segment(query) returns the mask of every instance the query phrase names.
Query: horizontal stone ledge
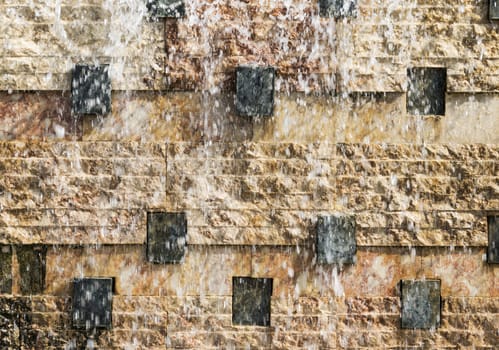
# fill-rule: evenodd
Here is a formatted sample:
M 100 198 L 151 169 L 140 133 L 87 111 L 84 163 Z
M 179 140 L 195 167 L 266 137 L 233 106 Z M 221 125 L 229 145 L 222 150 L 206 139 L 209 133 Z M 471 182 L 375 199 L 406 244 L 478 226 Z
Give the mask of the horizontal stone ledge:
M 465 161 L 470 159 L 477 160 L 497 160 L 499 156 L 499 146 L 494 144 L 413 144 L 403 143 L 399 144 L 381 143 L 333 143 L 325 141 L 312 143 L 274 142 L 212 142 L 208 143 L 196 142 L 172 142 L 166 144 L 167 161 L 177 161 L 195 158 L 200 159 L 268 159 L 276 160 L 302 158 L 307 160 L 324 159 L 377 160 L 395 160 L 399 161 L 412 160 L 436 160 Z
M 68 141 L 64 142 L 58 141 L 51 142 L 43 141 L 0 141 L 0 158 L 72 158 L 76 159 L 80 158 L 138 158 L 143 157 L 160 158 L 164 158 L 165 154 L 165 144 L 158 142 L 117 141 Z

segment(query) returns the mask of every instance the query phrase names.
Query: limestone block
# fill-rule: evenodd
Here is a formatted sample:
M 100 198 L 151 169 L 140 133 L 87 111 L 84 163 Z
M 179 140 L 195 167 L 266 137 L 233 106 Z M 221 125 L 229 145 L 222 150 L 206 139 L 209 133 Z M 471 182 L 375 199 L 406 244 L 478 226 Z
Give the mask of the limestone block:
M 439 248 L 435 250 L 424 248 L 422 258 L 422 266 L 426 278 L 435 278 L 441 280 L 441 292 L 442 296 L 450 296 L 455 297 L 459 295 L 466 297 L 482 297 L 486 296 L 493 297 L 497 297 L 498 291 L 494 284 L 497 277 L 497 271 L 489 267 L 486 262 L 485 253 L 485 248 L 463 248 L 450 252 L 445 248 Z
M 250 248 L 239 247 L 234 250 L 226 247 L 190 247 L 187 251 L 183 265 L 158 265 L 147 263 L 145 248 L 141 245 L 115 245 L 103 246 L 97 249 L 89 248 L 73 248 L 66 246 L 48 252 L 47 258 L 46 295 L 67 295 L 71 289 L 70 280 L 82 271 L 85 276 L 109 276 L 115 278 L 115 293 L 131 300 L 136 296 L 152 297 L 167 296 L 174 297 L 203 295 L 212 296 L 231 296 L 232 276 L 250 274 Z M 57 266 L 64 266 L 64 269 L 58 269 Z

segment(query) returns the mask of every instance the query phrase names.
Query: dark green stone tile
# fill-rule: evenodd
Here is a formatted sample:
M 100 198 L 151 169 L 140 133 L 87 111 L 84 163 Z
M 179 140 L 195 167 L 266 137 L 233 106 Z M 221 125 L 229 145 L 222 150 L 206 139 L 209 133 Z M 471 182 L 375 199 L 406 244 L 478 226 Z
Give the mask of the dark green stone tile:
M 8 246 L 0 247 L 0 293 L 6 294 L 10 294 L 12 291 L 12 249 Z
M 325 17 L 333 17 L 337 18 L 344 17 L 353 17 L 357 15 L 357 0 L 319 0 L 320 16 Z
M 488 255 L 487 253 L 489 263 L 499 264 L 499 216 L 489 216 L 488 219 Z
M 21 293 L 24 295 L 39 294 L 43 293 L 45 286 L 46 249 L 46 246 L 34 246 L 29 245 L 25 246 L 16 246 L 16 254 L 19 266 L 20 278 L 19 284 Z
M 499 0 L 488 0 L 490 1 L 489 6 L 489 19 L 492 20 L 499 20 Z
M 414 68 L 408 69 L 408 79 L 407 104 L 407 112 L 414 115 L 445 115 L 445 106 L 446 78 L 447 76 L 445 68 L 424 68 Z
M 74 328 L 83 329 L 110 328 L 112 324 L 112 309 L 113 287 L 113 278 L 82 278 L 80 279 L 75 279 L 73 284 L 72 319 Z
M 75 114 L 95 114 L 102 115 L 111 112 L 111 81 L 109 75 L 109 65 L 103 65 L 93 66 L 87 65 L 76 65 L 72 74 L 72 109 Z
M 320 216 L 317 222 L 317 236 L 316 240 L 317 262 L 320 264 L 349 264 L 355 262 L 356 246 L 356 238 L 355 217 L 351 216 Z
M 270 305 L 272 293 L 272 288 L 273 280 L 268 278 L 233 277 L 232 313 L 232 324 L 237 325 L 270 326 Z
M 274 96 L 274 86 L 275 68 L 269 67 L 239 66 L 236 71 L 236 109 L 239 115 L 244 116 L 269 116 L 273 114 Z
M 401 322 L 401 327 L 405 329 L 428 329 L 437 328 L 440 322 L 440 311 L 441 307 L 440 284 L 440 280 L 420 280 L 416 281 L 408 280 L 401 280 L 401 303 L 402 307 Z
M 148 10 L 152 18 L 180 18 L 185 17 L 186 13 L 184 1 L 180 0 L 148 0 L 147 5 Z
M 147 257 L 149 262 L 156 263 L 180 263 L 185 255 L 185 251 L 187 231 L 187 221 L 185 213 L 150 212 L 147 216 Z

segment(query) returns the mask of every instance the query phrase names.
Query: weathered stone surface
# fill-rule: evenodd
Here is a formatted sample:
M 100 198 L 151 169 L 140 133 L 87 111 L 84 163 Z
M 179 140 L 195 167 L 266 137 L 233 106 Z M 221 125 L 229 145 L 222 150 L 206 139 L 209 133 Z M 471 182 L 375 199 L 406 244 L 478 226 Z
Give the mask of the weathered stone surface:
M 408 75 L 407 108 L 408 113 L 415 115 L 445 115 L 445 104 L 446 82 L 447 76 L 445 68 L 430 68 L 424 67 L 422 68 L 412 68 L 408 69 Z
M 82 247 L 60 246 L 55 249 L 49 250 L 47 258 L 46 294 L 62 296 L 71 294 L 71 282 L 74 276 L 109 276 L 115 278 L 115 295 L 129 296 L 132 301 L 135 296 L 194 296 L 198 295 L 231 296 L 232 276 L 246 276 L 251 274 L 251 249 L 247 247 L 188 247 L 183 264 L 169 264 L 165 265 L 151 264 L 147 262 L 145 245 L 105 245 L 97 247 Z M 62 270 L 59 266 L 65 266 Z
M 239 325 L 269 326 L 271 321 L 270 317 L 271 313 L 270 305 L 273 287 L 272 279 L 268 278 L 234 277 L 232 279 L 232 325 Z
M 91 330 L 97 328 L 110 328 L 112 323 L 112 308 L 113 282 L 113 278 L 78 278 L 73 281 L 73 293 L 72 316 L 73 326 L 78 329 Z
M 414 281 L 404 280 L 401 283 L 401 327 L 407 329 L 426 329 L 437 328 L 441 320 L 440 311 L 441 298 L 440 295 L 440 281 L 425 280 L 425 281 L 418 280 Z
M 149 262 L 158 263 L 180 263 L 184 258 L 186 249 L 187 221 L 185 213 L 175 213 L 153 212 L 147 214 L 147 257 Z
M 205 144 L 173 143 L 167 146 L 167 195 L 170 211 L 187 211 L 190 230 L 187 238 L 189 244 L 243 243 L 256 244 L 307 244 L 314 240 L 317 217 L 332 212 L 355 212 L 359 220 L 356 226 L 357 236 L 356 243 L 360 246 L 487 246 L 487 231 L 483 211 L 493 209 L 497 194 L 495 170 L 497 151 L 495 147 L 476 145 L 382 145 L 338 144 L 248 143 L 240 144 L 218 143 Z
M 355 262 L 355 255 L 357 246 L 356 242 L 355 225 L 356 227 L 355 217 L 351 216 L 322 216 L 317 219 L 317 236 L 316 241 L 317 261 L 321 264 L 343 264 L 348 263 L 350 264 Z
M 19 267 L 19 273 L 20 279 L 19 284 L 20 292 L 25 295 L 40 294 L 44 293 L 45 287 L 46 265 L 46 258 L 47 246 L 16 246 L 16 252 L 17 260 Z
M 497 297 L 499 293 L 497 282 L 498 271 L 493 266 L 486 263 L 486 248 L 467 248 L 465 247 L 454 250 L 446 248 L 422 248 L 422 266 L 423 276 L 427 278 L 432 278 L 441 280 L 441 292 L 442 296 L 458 297 L 459 295 L 465 297 Z

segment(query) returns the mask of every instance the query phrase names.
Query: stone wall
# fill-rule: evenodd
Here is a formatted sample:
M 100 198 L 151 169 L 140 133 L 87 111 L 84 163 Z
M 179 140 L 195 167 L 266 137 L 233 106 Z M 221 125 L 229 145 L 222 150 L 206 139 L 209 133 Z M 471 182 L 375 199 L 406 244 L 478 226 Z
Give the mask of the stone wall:
M 95 336 L 95 341 L 101 348 L 124 348 L 136 343 L 145 348 L 207 348 L 252 346 L 262 348 L 360 348 L 407 347 L 451 348 L 462 344 L 491 350 L 497 341 L 497 308 L 499 300 L 497 268 L 486 263 L 487 216 L 498 213 L 497 146 L 488 145 L 403 145 L 252 143 L 184 143 L 150 144 L 127 142 L 92 142 L 42 143 L 8 142 L 1 145 L 2 188 L 0 234 L 4 247 L 13 246 L 12 295 L 2 297 L 5 314 L 22 318 L 21 333 L 6 332 L 8 341 L 61 348 L 63 344 L 86 344 L 85 333 L 70 329 L 72 279 L 85 276 L 109 276 L 115 278 L 112 329 Z M 186 211 L 188 221 L 187 254 L 182 264 L 157 265 L 146 262 L 146 213 L 151 210 Z M 440 278 L 443 302 L 441 326 L 435 331 L 400 330 L 399 280 Z M 342 267 L 317 265 L 315 251 L 315 223 L 319 215 L 348 212 L 356 217 L 358 251 L 355 264 Z M 272 277 L 271 327 L 235 326 L 231 323 L 232 276 Z M 17 253 L 20 244 L 47 245 L 44 291 L 28 298 L 18 295 L 23 272 L 18 269 Z M 22 305 L 23 311 L 13 311 L 13 301 Z
M 151 19 L 144 1 L 76 0 L 0 0 L 0 348 L 11 349 L 180 349 L 496 349 L 499 336 L 499 269 L 487 259 L 490 225 L 486 218 L 499 215 L 499 138 L 498 21 L 489 21 L 487 0 L 358 0 L 357 17 L 322 18 L 316 0 L 187 1 L 184 19 Z M 234 102 L 236 66 L 250 63 L 276 67 L 274 114 L 269 118 L 238 117 Z M 71 71 L 76 63 L 110 64 L 113 109 L 106 116 L 77 115 L 71 111 Z M 89 332 L 73 328 L 73 279 L 84 277 L 113 278 L 112 327 Z M 148 212 L 185 212 L 187 220 L 186 255 L 179 264 L 153 264 L 147 260 Z M 317 263 L 317 218 L 335 214 L 354 216 L 357 246 L 354 264 L 326 265 Z M 440 280 L 440 322 L 435 329 L 402 329 L 401 280 Z M 413 115 L 407 111 L 408 67 L 447 67 L 445 115 Z M 233 277 L 272 278 L 269 326 L 237 325 L 233 320 Z

